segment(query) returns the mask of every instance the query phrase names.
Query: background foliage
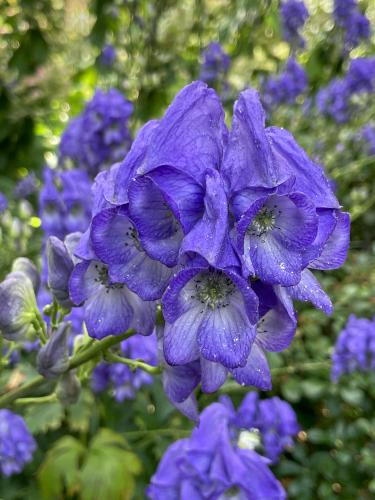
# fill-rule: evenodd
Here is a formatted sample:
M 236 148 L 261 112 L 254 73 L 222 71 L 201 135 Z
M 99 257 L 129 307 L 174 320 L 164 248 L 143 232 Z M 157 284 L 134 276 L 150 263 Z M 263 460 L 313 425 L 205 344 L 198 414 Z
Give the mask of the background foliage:
M 44 164 L 55 165 L 59 138 L 69 119 L 79 113 L 96 88 L 118 87 L 136 105 L 130 124 L 133 134 L 147 120 L 161 115 L 177 91 L 198 76 L 201 50 L 212 40 L 219 40 L 233 60 L 228 78 L 231 88 L 225 104 L 229 120 L 235 96 L 249 84 L 259 89 L 269 75 L 279 72 L 290 54 L 290 46 L 281 39 L 277 0 L 127 0 L 4 0 L 0 5 L 0 190 L 8 194 L 12 216 L 3 221 L 0 234 L 0 278 L 7 273 L 15 255 L 27 255 L 34 259 L 40 254 L 40 222 L 35 198 L 18 203 L 13 196 L 14 184 L 34 171 L 38 177 Z M 329 176 L 337 183 L 338 197 L 352 216 L 352 243 L 348 261 L 342 269 L 318 277 L 336 308 L 330 319 L 308 306 L 300 307 L 299 329 L 291 348 L 282 354 L 273 355 L 274 379 L 273 395 L 279 395 L 291 403 L 297 414 L 301 429 L 296 446 L 275 466 L 275 473 L 287 489 L 290 498 L 317 499 L 370 499 L 375 497 L 375 373 L 346 376 L 336 385 L 329 380 L 329 360 L 335 340 L 350 314 L 372 318 L 375 308 L 375 156 L 369 156 L 358 135 L 360 128 L 375 116 L 375 102 L 363 112 L 355 114 L 349 123 L 339 126 L 329 118 L 305 114 L 304 101 L 334 77 L 344 75 L 348 62 L 342 51 L 341 34 L 332 21 L 332 3 L 327 0 L 310 0 L 307 4 L 311 15 L 304 30 L 306 49 L 297 57 L 308 73 L 309 91 L 296 104 L 279 107 L 270 118 L 272 124 L 288 128 L 309 153 L 324 165 Z M 8 500 L 26 498 L 140 498 L 166 447 L 174 440 L 187 434 L 193 425 L 170 407 L 158 381 L 131 400 L 119 405 L 108 395 L 94 397 L 89 389 L 84 389 L 77 404 L 66 411 L 56 402 L 25 408 L 26 421 L 38 440 L 39 448 L 34 460 L 21 475 L 0 482 L 0 497 Z M 30 366 L 22 359 L 16 370 L 1 372 L 0 385 L 16 383 L 17 377 L 29 377 Z M 99 56 L 104 43 L 114 44 L 118 56 L 112 69 L 100 64 Z M 352 50 L 351 57 L 374 55 L 374 39 Z M 361 6 L 375 27 L 375 2 L 363 1 Z M 229 386 L 224 390 L 239 402 L 245 389 Z M 201 395 L 199 402 L 201 407 L 215 398 Z

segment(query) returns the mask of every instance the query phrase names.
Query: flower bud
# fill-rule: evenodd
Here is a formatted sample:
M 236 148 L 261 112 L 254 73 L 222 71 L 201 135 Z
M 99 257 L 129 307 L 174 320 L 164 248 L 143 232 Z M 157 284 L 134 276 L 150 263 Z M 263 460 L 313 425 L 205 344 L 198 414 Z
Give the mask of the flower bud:
M 35 293 L 37 293 L 40 286 L 40 277 L 37 269 L 33 262 L 27 258 L 23 257 L 18 257 L 13 263 L 12 268 L 12 272 L 20 272 L 25 274 L 32 282 Z
M 61 377 L 56 392 L 58 398 L 61 403 L 65 406 L 69 406 L 76 403 L 80 397 L 81 384 L 79 380 L 73 371 L 69 371 Z
M 0 331 L 7 340 L 15 340 L 26 334 L 30 327 L 38 312 L 33 285 L 30 279 L 22 272 L 17 271 L 9 274 L 4 281 L 0 283 Z
M 68 344 L 68 336 L 70 332 L 71 324 L 70 322 L 63 322 L 58 326 L 57 330 L 52 333 L 52 335 L 48 341 L 40 350 L 37 357 L 37 369 L 40 374 L 47 378 L 53 378 L 57 377 L 66 371 L 69 365 Z
M 69 290 L 68 285 L 70 276 L 74 266 L 73 261 L 65 244 L 55 236 L 48 237 L 47 245 L 48 273 L 48 285 L 53 295 L 57 301 L 62 307 L 69 308 L 73 305 L 69 297 Z

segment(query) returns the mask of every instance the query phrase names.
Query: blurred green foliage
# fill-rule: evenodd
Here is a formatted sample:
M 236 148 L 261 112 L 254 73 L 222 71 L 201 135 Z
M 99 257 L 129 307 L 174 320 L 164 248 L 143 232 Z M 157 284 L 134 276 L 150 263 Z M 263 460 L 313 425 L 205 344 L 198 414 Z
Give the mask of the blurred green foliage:
M 231 92 L 225 104 L 229 123 L 232 104 L 238 92 L 249 85 L 259 88 L 266 77 L 279 71 L 290 54 L 290 47 L 281 40 L 277 0 L 43 0 L 3 0 L 0 4 L 0 189 L 10 197 L 10 208 L 0 219 L 0 279 L 10 268 L 11 262 L 18 254 L 40 259 L 40 237 L 36 200 L 19 204 L 12 199 L 13 184 L 31 171 L 39 172 L 45 163 L 55 164 L 59 138 L 70 117 L 77 115 L 97 87 L 117 86 L 136 104 L 131 126 L 134 133 L 147 120 L 161 115 L 177 91 L 199 75 L 200 52 L 210 41 L 219 40 L 233 60 L 229 75 Z M 337 498 L 367 500 L 375 498 L 375 376 L 359 374 L 345 377 L 336 385 L 329 382 L 329 360 L 336 338 L 350 314 L 372 318 L 375 308 L 375 156 L 369 157 L 358 137 L 358 130 L 375 116 L 375 101 L 343 127 L 321 116 L 305 115 L 302 98 L 295 106 L 281 106 L 271 117 L 272 124 L 288 128 L 311 155 L 324 165 L 328 174 L 337 184 L 339 199 L 352 216 L 352 243 L 348 261 L 342 269 L 318 276 L 336 308 L 330 319 L 309 306 L 301 305 L 298 332 L 290 349 L 270 359 L 275 371 L 273 392 L 291 402 L 297 413 L 301 428 L 296 446 L 282 459 L 274 471 L 287 489 L 290 498 L 331 500 Z M 164 451 L 172 441 L 187 434 L 193 425 L 171 408 L 158 382 L 139 393 L 135 401 L 117 405 L 107 394 L 95 399 L 89 390 L 84 390 L 78 403 L 67 410 L 56 402 L 25 408 L 25 419 L 38 438 L 39 450 L 34 460 L 21 475 L 0 482 L 0 498 L 7 500 L 48 498 L 144 498 L 144 490 Z M 310 97 L 333 77 L 343 75 L 348 64 L 342 53 L 342 35 L 332 22 L 332 2 L 327 0 L 309 0 L 308 5 L 311 15 L 304 30 L 307 48 L 297 57 L 308 73 Z M 104 43 L 112 43 L 118 53 L 112 69 L 101 67 L 97 58 Z M 374 37 L 368 45 L 360 45 L 349 56 L 356 57 L 374 54 Z M 375 2 L 360 2 L 375 27 Z M 25 359 L 10 376 L 31 377 Z M 240 400 L 245 390 L 231 387 L 230 392 L 236 402 Z M 9 384 L 10 373 L 0 375 L 1 384 Z M 282 372 L 288 366 L 303 367 L 294 373 Z M 216 398 L 200 395 L 200 406 Z M 317 370 L 308 370 L 309 363 L 322 363 Z M 96 482 L 98 469 L 103 482 Z

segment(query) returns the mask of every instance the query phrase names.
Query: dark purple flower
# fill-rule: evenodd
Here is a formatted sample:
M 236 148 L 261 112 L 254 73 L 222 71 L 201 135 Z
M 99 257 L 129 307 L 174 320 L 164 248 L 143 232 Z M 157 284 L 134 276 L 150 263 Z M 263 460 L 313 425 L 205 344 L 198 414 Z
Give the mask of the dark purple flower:
M 337 23 L 345 32 L 345 40 L 346 48 L 350 50 L 352 48 L 357 46 L 363 40 L 369 38 L 371 31 L 370 23 L 367 17 L 360 12 L 356 0 L 335 0 L 334 5 L 334 17 Z
M 375 57 L 369 58 L 361 58 L 353 59 L 351 62 L 345 77 L 346 84 L 350 93 L 354 94 L 355 93 L 365 92 L 372 93 L 375 89 Z
M 104 66 L 109 67 L 113 66 L 114 63 L 116 59 L 116 51 L 113 45 L 108 43 L 103 48 L 99 58 L 100 63 Z
M 78 263 L 71 274 L 69 287 L 71 300 L 78 306 L 83 304 L 85 323 L 90 336 L 99 339 L 109 335 L 119 335 L 131 328 L 144 335 L 151 334 L 154 326 L 155 316 L 155 304 L 151 302 L 145 302 L 128 288 L 125 284 L 112 282 L 109 276 L 107 266 L 100 262 L 94 260 Z
M 65 207 L 60 193 L 56 186 L 57 182 L 57 176 L 56 172 L 46 166 L 43 172 L 43 186 L 39 195 L 39 202 L 40 216 L 42 220 L 42 228 L 47 235 L 54 235 L 62 238 L 65 234 L 64 222 L 65 214 Z
M 332 369 L 331 376 L 332 380 L 336 382 L 344 374 L 360 371 L 365 372 L 375 369 L 375 316 L 372 321 L 364 318 L 357 318 L 353 315 L 351 315 L 344 329 L 342 330 L 336 343 L 334 352 L 332 356 Z
M 14 191 L 14 196 L 19 199 L 28 197 L 35 192 L 36 192 L 37 188 L 37 181 L 36 177 L 34 173 L 31 173 L 19 181 L 16 185 Z
M 349 101 L 350 95 L 346 80 L 333 79 L 329 85 L 319 90 L 319 91 L 316 97 L 316 101 L 318 109 L 321 113 L 333 119 L 339 123 L 344 123 L 348 121 L 350 116 L 350 105 Z
M 6 409 L 0 409 L 0 472 L 6 476 L 10 476 L 21 472 L 25 465 L 32 460 L 32 456 L 36 448 L 36 443 L 32 436 L 28 430 L 22 417 Z
M 286 0 L 281 2 L 280 12 L 284 39 L 294 45 L 303 47 L 305 43 L 303 38 L 300 34 L 299 31 L 303 26 L 309 16 L 309 13 L 303 1 L 304 0 Z
M 0 214 L 4 212 L 8 207 L 8 201 L 5 195 L 1 192 L 0 193 Z
M 128 126 L 128 120 L 133 111 L 133 105 L 117 90 L 112 88 L 107 93 L 97 89 L 91 101 L 88 102 L 82 113 L 69 124 L 61 139 L 59 158 L 62 165 L 71 162 L 75 165 L 85 170 L 92 176 L 116 162 L 122 160 L 129 149 L 131 142 L 131 138 Z
M 91 182 L 86 172 L 77 169 L 63 172 L 59 175 L 62 186 L 62 192 L 61 194 L 65 209 L 64 226 L 65 232 L 66 234 L 80 231 L 82 232 L 86 230 L 89 224 L 91 213 Z
M 147 491 L 148 497 L 154 500 L 188 498 L 204 499 L 205 498 L 218 499 L 236 495 L 240 498 L 250 498 L 256 500 L 271 499 L 280 500 L 285 498 L 285 493 L 283 489 L 267 467 L 267 460 L 251 449 L 240 448 L 231 438 L 230 423 L 232 415 L 230 410 L 222 404 L 214 403 L 205 409 L 201 415 L 199 426 L 193 430 L 191 437 L 176 442 L 166 452 L 155 474 Z
M 211 42 L 204 50 L 202 53 L 202 62 L 199 79 L 209 84 L 212 84 L 222 82 L 229 69 L 231 62 L 230 58 L 218 42 Z
M 302 66 L 298 64 L 296 60 L 291 57 L 287 62 L 284 70 L 278 77 L 269 79 L 266 84 L 264 90 L 264 98 L 265 104 L 271 107 L 286 103 L 293 104 L 298 96 L 306 90 L 307 86 L 307 76 Z

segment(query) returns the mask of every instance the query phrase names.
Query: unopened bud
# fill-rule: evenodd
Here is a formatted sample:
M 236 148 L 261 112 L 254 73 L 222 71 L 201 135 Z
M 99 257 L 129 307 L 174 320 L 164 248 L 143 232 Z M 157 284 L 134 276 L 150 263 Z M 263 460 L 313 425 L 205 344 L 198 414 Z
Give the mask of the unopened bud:
M 48 341 L 40 350 L 37 357 L 37 369 L 40 374 L 47 378 L 53 378 L 57 377 L 66 371 L 69 365 L 68 342 L 68 336 L 70 332 L 71 324 L 70 322 L 64 322 L 59 325 L 56 331 L 53 332 L 52 335 Z
M 35 293 L 37 293 L 40 285 L 40 278 L 39 273 L 36 267 L 33 262 L 29 259 L 24 257 L 18 257 L 13 263 L 12 268 L 12 272 L 21 272 L 25 274 L 32 282 Z

